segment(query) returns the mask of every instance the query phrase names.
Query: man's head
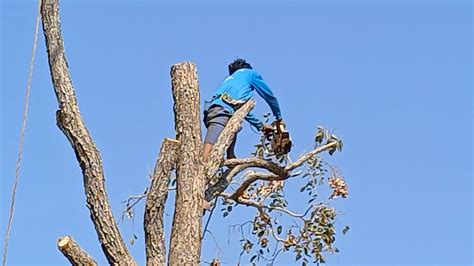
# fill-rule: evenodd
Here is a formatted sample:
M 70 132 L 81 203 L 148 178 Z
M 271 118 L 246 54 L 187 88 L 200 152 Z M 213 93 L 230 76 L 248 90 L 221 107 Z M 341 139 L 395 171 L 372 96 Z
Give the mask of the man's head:
M 243 59 L 238 59 L 234 60 L 231 64 L 230 63 L 228 67 L 229 71 L 229 75 L 231 75 L 236 71 L 243 68 L 252 69 L 252 66 Z

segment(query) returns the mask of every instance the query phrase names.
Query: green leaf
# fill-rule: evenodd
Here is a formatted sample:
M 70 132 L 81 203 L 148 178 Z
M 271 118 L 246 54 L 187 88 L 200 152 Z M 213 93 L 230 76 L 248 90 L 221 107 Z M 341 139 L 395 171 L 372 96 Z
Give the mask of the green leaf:
M 345 226 L 342 231 L 342 232 L 344 235 L 349 231 L 350 227 L 349 226 Z
M 343 144 L 342 140 L 339 140 L 337 147 L 339 151 L 342 151 L 343 145 Z
M 299 252 L 296 256 L 296 260 L 294 261 L 298 261 L 302 256 Z
M 263 230 L 259 232 L 257 236 L 260 237 L 264 235 L 265 231 Z
M 277 227 L 277 233 L 280 234 L 281 234 L 282 230 L 282 226 L 281 225 Z
M 325 135 L 324 133 L 324 129 L 319 127 L 318 126 L 318 130 L 315 136 L 315 142 L 320 143 L 322 143 L 323 140 Z
M 300 188 L 300 192 L 302 192 L 308 187 L 309 183 Z
M 279 160 L 280 163 L 283 163 L 285 159 L 284 157 L 281 157 Z
M 226 211 L 225 213 L 224 211 L 223 217 L 225 217 L 229 215 L 230 214 Z
M 228 212 L 231 212 L 232 210 L 232 206 L 228 206 L 227 209 Z
M 305 258 L 304 257 L 302 264 L 302 266 L 306 266 L 308 262 L 309 261 Z
M 257 257 L 257 255 L 255 255 L 251 257 L 250 262 L 253 262 Z

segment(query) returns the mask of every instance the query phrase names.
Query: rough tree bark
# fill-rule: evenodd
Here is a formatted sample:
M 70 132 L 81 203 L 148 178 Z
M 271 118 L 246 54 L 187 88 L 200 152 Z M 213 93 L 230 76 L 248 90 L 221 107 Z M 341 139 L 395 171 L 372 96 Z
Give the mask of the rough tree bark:
M 164 265 L 166 261 L 166 254 L 165 239 L 163 223 L 163 216 L 168 193 L 168 189 L 171 172 L 175 168 L 178 155 L 177 151 L 179 147 L 179 142 L 175 140 L 167 138 L 163 140 L 158 159 L 154 169 L 151 184 L 147 195 L 147 199 L 145 208 L 144 223 L 145 239 L 146 257 L 147 265 L 151 266 L 160 265 Z
M 175 127 L 177 135 L 176 139 L 180 142 L 178 150 L 179 155 L 176 172 L 177 186 L 176 200 L 170 244 L 169 263 L 172 265 L 198 265 L 200 262 L 201 244 L 202 208 L 203 194 L 205 182 L 203 172 L 202 156 L 201 152 L 202 148 L 201 126 L 200 115 L 200 97 L 196 68 L 191 62 L 185 62 L 174 65 L 171 70 L 172 84 L 172 89 L 174 101 Z
M 232 142 L 236 134 L 241 130 L 243 121 L 247 114 L 254 108 L 255 104 L 255 100 L 249 100 L 239 108 L 229 120 L 224 129 L 220 135 L 217 141 L 213 146 L 213 148 L 210 154 L 208 162 L 206 164 L 205 171 L 206 179 L 210 179 L 220 167 L 224 160 L 224 155 L 227 149 Z
M 59 105 L 59 109 L 56 114 L 58 126 L 65 135 L 71 144 L 76 156 L 82 170 L 87 204 L 93 222 L 102 248 L 110 264 L 119 265 L 136 265 L 128 251 L 120 234 L 109 204 L 106 190 L 101 157 L 89 133 L 84 124 L 78 107 L 72 83 L 68 70 L 61 33 L 58 2 L 57 0 L 42 0 L 41 13 L 50 69 L 55 92 Z
M 81 265 L 82 266 L 96 266 L 97 262 L 86 252 L 69 236 L 65 236 L 58 240 L 58 247 L 65 257 L 69 260 L 72 265 L 77 266 Z

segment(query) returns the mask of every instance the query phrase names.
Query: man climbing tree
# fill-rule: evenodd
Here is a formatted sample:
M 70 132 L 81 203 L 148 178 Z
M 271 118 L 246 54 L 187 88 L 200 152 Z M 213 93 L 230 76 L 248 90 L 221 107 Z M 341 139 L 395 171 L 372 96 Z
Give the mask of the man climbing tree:
M 250 64 L 243 59 L 237 59 L 228 66 L 229 71 L 229 75 L 217 89 L 214 94 L 211 100 L 207 101 L 204 110 L 204 122 L 207 129 L 203 150 L 203 161 L 207 162 L 213 146 L 216 143 L 219 136 L 235 110 L 252 97 L 255 90 L 267 103 L 270 107 L 278 125 L 282 122 L 282 118 L 280 108 L 277 100 L 272 91 L 263 79 L 259 73 L 254 70 Z M 250 113 L 244 118 L 257 130 L 261 131 L 270 126 L 264 124 Z M 227 151 L 227 159 L 231 159 L 236 157 L 234 151 L 237 136 L 235 136 Z

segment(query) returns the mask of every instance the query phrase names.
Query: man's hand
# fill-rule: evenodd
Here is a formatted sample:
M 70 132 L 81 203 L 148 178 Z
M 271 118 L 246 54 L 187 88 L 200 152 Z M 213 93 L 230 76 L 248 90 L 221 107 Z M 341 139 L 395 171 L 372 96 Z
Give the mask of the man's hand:
M 275 120 L 271 125 L 267 124 L 264 124 L 261 130 L 264 133 L 273 131 L 276 128 L 278 130 L 280 129 L 280 125 L 286 125 L 282 118 L 277 120 Z
M 284 121 L 282 120 L 284 119 L 279 119 L 275 121 L 275 126 L 278 128 L 281 124 L 285 125 Z
M 277 129 L 278 130 L 282 129 L 281 128 L 281 126 L 286 127 L 286 123 L 282 120 L 284 119 L 279 119 L 274 122 Z
M 268 124 L 264 124 L 262 128 L 262 132 L 266 133 L 268 132 L 272 132 L 274 130 L 273 126 Z

